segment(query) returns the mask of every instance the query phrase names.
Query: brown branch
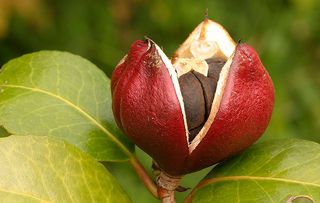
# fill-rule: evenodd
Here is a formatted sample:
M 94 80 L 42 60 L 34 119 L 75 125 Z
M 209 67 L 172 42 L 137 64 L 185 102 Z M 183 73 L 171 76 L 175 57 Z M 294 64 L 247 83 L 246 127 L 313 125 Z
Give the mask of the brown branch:
M 175 198 L 175 191 L 169 190 L 159 187 L 158 188 L 158 195 L 162 203 L 176 203 Z
M 181 177 L 172 176 L 166 173 L 160 169 L 156 178 L 156 182 L 158 187 L 158 195 L 161 200 L 162 203 L 175 203 L 175 191 L 177 187 L 178 189 L 181 179 Z
M 154 197 L 159 198 L 157 191 L 157 187 L 154 182 L 150 177 L 146 171 L 145 169 L 140 162 L 135 156 L 131 156 L 129 160 L 130 163 L 137 174 L 145 186 Z

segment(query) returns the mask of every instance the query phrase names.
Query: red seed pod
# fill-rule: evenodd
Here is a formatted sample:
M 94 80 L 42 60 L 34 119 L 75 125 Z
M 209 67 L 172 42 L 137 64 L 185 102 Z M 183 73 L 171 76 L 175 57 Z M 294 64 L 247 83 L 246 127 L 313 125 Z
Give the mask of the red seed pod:
M 171 61 L 151 39 L 134 41 L 128 53 L 120 62 L 113 73 L 112 80 L 113 111 L 118 125 L 133 142 L 152 157 L 163 171 L 171 175 L 177 176 L 196 171 L 225 159 L 243 150 L 251 145 L 262 135 L 268 124 L 272 113 L 274 102 L 274 88 L 270 77 L 253 48 L 245 44 L 236 44 L 222 26 L 210 20 L 206 19 L 195 29 L 175 53 Z

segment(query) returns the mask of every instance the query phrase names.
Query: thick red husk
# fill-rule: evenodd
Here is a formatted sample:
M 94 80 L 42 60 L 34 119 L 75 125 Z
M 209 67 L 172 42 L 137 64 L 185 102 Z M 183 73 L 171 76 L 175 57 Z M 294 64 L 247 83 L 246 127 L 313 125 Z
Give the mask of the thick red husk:
M 263 66 L 256 52 L 249 46 L 245 44 L 237 45 L 226 86 L 219 109 L 213 123 L 206 135 L 193 152 L 189 155 L 188 144 L 186 138 L 185 128 L 181 108 L 170 75 L 159 55 L 154 45 L 148 46 L 151 42 L 138 40 L 132 46 L 124 62 L 116 67 L 112 77 L 113 111 L 118 125 L 133 142 L 152 157 L 164 171 L 171 175 L 180 175 L 195 171 L 214 164 L 243 150 L 255 142 L 262 134 L 266 128 L 270 119 L 274 102 L 274 90 L 271 78 Z

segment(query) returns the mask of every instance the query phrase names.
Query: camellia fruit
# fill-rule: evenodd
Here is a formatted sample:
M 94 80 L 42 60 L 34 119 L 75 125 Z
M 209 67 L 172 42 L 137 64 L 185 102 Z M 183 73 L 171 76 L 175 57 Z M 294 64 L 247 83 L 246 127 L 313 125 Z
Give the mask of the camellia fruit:
M 118 125 L 133 142 L 152 157 L 160 169 L 170 176 L 177 177 L 203 168 L 212 165 L 240 152 L 251 145 L 260 137 L 267 127 L 272 113 L 274 102 L 274 89 L 272 81 L 268 73 L 262 64 L 257 53 L 249 45 L 235 42 L 221 25 L 206 18 L 201 24 L 197 26 L 187 39 L 177 50 L 171 60 L 165 55 L 158 45 L 149 39 L 136 41 L 132 45 L 128 53 L 119 63 L 113 73 L 112 81 L 113 112 Z

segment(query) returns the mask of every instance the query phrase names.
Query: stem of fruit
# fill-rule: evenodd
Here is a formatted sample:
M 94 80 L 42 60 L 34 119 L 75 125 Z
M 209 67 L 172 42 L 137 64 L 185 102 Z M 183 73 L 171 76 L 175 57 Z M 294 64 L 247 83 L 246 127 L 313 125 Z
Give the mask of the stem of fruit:
M 176 203 L 175 199 L 175 195 L 174 193 L 176 192 L 168 190 L 167 190 L 160 187 L 158 189 L 158 194 L 160 199 L 162 203 Z
M 145 169 L 140 162 L 135 156 L 131 156 L 131 157 L 129 160 L 130 163 L 145 186 L 154 197 L 159 198 L 157 190 L 157 187 L 154 182 L 150 177 Z
M 175 203 L 175 192 L 176 188 L 180 185 L 181 177 L 177 177 L 168 175 L 168 174 L 163 171 L 162 172 L 161 169 L 156 178 L 156 182 L 158 187 L 158 195 L 162 203 Z

